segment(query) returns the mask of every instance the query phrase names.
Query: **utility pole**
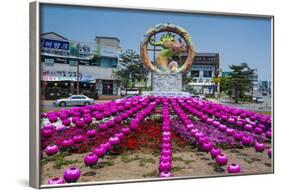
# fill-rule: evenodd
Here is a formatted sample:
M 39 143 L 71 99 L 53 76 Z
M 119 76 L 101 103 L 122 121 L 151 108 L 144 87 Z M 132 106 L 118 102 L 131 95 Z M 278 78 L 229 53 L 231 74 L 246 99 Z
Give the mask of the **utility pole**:
M 76 72 L 77 78 L 77 94 L 81 93 L 79 91 L 79 63 L 80 49 L 80 43 L 78 43 L 77 46 L 77 74 Z

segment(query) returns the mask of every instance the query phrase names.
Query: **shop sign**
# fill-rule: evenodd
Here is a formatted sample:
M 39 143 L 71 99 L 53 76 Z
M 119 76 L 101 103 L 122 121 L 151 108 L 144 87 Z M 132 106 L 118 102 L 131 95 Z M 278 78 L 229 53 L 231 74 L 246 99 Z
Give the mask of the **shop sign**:
M 55 60 L 56 63 L 60 63 L 67 64 L 67 59 L 65 58 L 56 57 Z
M 51 49 L 65 51 L 69 51 L 69 42 L 63 41 L 54 40 L 48 39 L 41 39 L 41 47 L 45 49 Z
M 49 58 L 45 58 L 44 61 L 45 65 L 48 66 L 53 66 L 54 64 L 54 59 Z
M 41 76 L 43 81 L 76 81 L 77 79 L 77 72 L 75 71 L 70 71 L 50 70 L 47 70 L 43 71 Z M 95 81 L 95 79 L 93 75 L 92 74 L 79 72 L 79 80 L 82 81 Z
M 76 66 L 77 64 L 77 60 L 69 60 L 69 65 L 72 66 Z

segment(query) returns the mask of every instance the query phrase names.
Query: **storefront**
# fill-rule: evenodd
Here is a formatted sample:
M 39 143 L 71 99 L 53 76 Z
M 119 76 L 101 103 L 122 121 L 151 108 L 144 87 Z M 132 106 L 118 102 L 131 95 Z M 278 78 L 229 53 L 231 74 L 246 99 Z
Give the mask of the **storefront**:
M 112 43 L 107 46 L 103 44 L 84 43 L 71 41 L 56 33 L 53 32 L 49 33 L 41 34 L 41 54 L 40 58 L 41 62 L 41 93 L 42 99 L 56 99 L 64 97 L 68 97 L 74 94 L 77 94 L 77 74 L 79 79 L 79 93 L 95 99 L 99 96 L 104 95 L 116 95 L 120 94 L 120 81 L 116 78 L 114 78 L 113 69 L 118 66 L 119 52 L 120 48 L 118 38 L 99 37 L 99 40 L 106 39 L 106 42 L 116 42 L 117 44 Z M 77 73 L 77 63 L 79 66 L 79 73 Z

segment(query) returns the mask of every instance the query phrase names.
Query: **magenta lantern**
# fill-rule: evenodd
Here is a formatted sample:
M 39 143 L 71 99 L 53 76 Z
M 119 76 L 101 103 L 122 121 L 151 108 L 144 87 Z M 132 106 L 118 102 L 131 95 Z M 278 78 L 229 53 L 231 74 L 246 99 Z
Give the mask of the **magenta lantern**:
M 108 129 L 108 125 L 105 123 L 101 124 L 98 126 L 98 129 L 103 131 L 107 129 Z
M 194 136 L 198 141 L 199 138 L 204 136 L 205 135 L 201 132 L 196 132 L 194 135 Z
M 191 135 L 194 136 L 197 131 L 198 133 L 198 129 L 192 129 L 191 131 Z
M 49 126 L 44 126 L 41 130 L 41 135 L 44 137 L 51 137 L 54 133 L 55 127 L 52 125 L 47 125 Z
M 212 125 L 215 127 L 218 127 L 220 124 L 220 122 L 218 121 L 213 121 Z
M 253 129 L 252 125 L 248 124 L 247 123 L 244 127 L 244 129 L 248 131 L 252 131 Z
M 237 127 L 243 127 L 244 123 L 241 121 L 237 121 L 236 124 Z
M 84 157 L 84 161 L 85 165 L 90 166 L 94 165 L 98 162 L 98 158 L 99 159 L 97 155 L 93 153 L 91 153 L 89 154 Z
M 266 133 L 266 137 L 270 139 L 272 135 L 272 132 L 271 131 L 267 131 Z
M 63 176 L 65 181 L 67 181 L 69 183 L 76 182 L 79 178 L 81 174 L 81 172 L 78 168 L 72 167 L 70 168 L 65 170 L 64 172 L 64 176 Z
M 235 140 L 240 141 L 242 140 L 243 136 L 244 135 L 240 132 L 235 132 L 233 136 Z
M 171 142 L 171 137 L 169 136 L 163 136 L 162 139 L 162 143 L 169 142 L 167 143 Z
M 173 174 L 171 172 L 167 171 L 162 171 L 161 173 L 160 171 L 159 177 L 164 178 L 169 177 L 173 177 Z
M 139 124 L 135 122 L 131 122 L 130 127 L 129 125 L 130 129 L 135 130 L 140 126 L 137 125 Z
M 162 132 L 162 136 L 167 136 L 171 137 L 171 132 L 167 131 L 163 131 L 165 132 Z
M 217 155 L 221 154 L 221 149 L 219 148 L 213 147 L 211 151 L 210 152 L 211 156 L 213 159 L 217 157 Z
M 74 143 L 72 139 L 66 139 L 61 142 L 61 146 L 64 148 L 70 148 Z
M 218 154 L 216 158 L 216 162 L 217 164 L 222 166 L 227 164 L 228 160 L 228 159 L 227 155 L 226 155 L 222 153 L 220 154 Z
M 171 149 L 171 144 L 167 142 L 163 143 L 161 145 L 162 150 L 163 149 Z
M 82 135 L 77 135 L 73 136 L 73 142 L 76 143 L 80 143 L 84 141 L 84 136 Z
M 50 185 L 59 184 L 64 184 L 65 182 L 63 178 L 61 177 L 56 177 L 54 178 L 53 178 L 49 180 L 48 181 L 49 186 Z
M 210 118 L 209 118 L 206 120 L 207 124 L 211 125 L 212 124 L 214 120 Z
M 125 137 L 123 133 L 121 132 L 119 133 L 115 133 L 114 137 L 115 136 L 117 137 L 121 140 L 125 138 Z
M 85 123 L 88 124 L 92 123 L 92 117 L 85 117 L 84 120 Z
M 212 150 L 213 146 L 213 144 L 212 143 L 207 141 L 208 142 L 204 142 L 201 148 L 202 148 L 203 151 L 208 152 Z
M 170 126 L 168 125 L 163 125 L 162 127 L 162 131 L 167 132 L 171 130 Z
M 56 122 L 58 119 L 56 115 L 49 115 L 48 118 L 51 123 Z
M 262 143 L 256 142 L 255 144 L 255 148 L 256 152 L 263 152 L 265 148 L 265 145 Z
M 115 123 L 114 120 L 110 120 L 106 122 L 108 123 L 107 124 L 109 128 L 114 127 Z
M 233 136 L 235 132 L 234 129 L 230 128 L 227 128 L 226 130 L 226 134 L 229 136 Z
M 231 164 L 230 164 L 227 169 L 228 173 L 240 173 L 240 166 L 237 164 L 233 164 L 235 163 Z
M 84 127 L 85 123 L 83 120 L 78 120 L 75 122 L 75 126 L 79 128 L 80 128 Z
M 122 119 L 120 116 L 118 116 L 114 118 L 114 122 L 117 123 L 121 123 Z
M 208 137 L 204 136 L 200 137 L 199 136 L 198 142 L 200 145 L 204 145 L 202 144 L 208 141 Z
M 235 123 L 235 119 L 234 118 L 230 118 L 226 121 L 230 124 L 234 124 Z
M 130 128 L 126 127 L 125 127 L 121 129 L 121 131 L 124 135 L 128 135 L 131 131 Z
M 101 144 L 101 148 L 102 147 L 107 151 L 111 150 L 112 149 L 112 145 L 108 142 L 107 142 L 103 144 Z
M 86 133 L 86 135 L 90 138 L 95 137 L 97 133 L 98 132 L 94 129 L 89 129 Z
M 165 155 L 161 155 L 160 160 L 161 161 L 166 161 L 171 162 L 172 159 L 170 155 L 164 154 Z
M 120 143 L 120 139 L 116 136 L 112 137 L 109 138 L 109 143 L 112 145 L 116 145 Z
M 170 155 L 171 157 L 172 153 L 171 149 L 162 149 L 161 154 L 162 155 Z
M 64 125 L 60 125 L 56 127 L 56 131 L 59 132 L 61 132 L 65 130 L 66 129 L 68 128 Z
M 93 153 L 97 155 L 99 157 L 103 157 L 106 153 L 106 151 L 104 147 L 100 146 L 96 148 L 93 150 Z
M 218 128 L 220 131 L 226 131 L 227 129 L 226 125 L 220 124 Z
M 226 121 L 228 118 L 228 116 L 226 115 L 222 115 L 221 119 L 224 121 Z
M 250 145 L 252 142 L 252 138 L 250 136 L 244 135 L 241 141 L 243 145 Z
M 94 114 L 96 115 L 94 116 L 97 121 L 98 119 L 98 121 L 102 120 L 104 116 L 100 113 L 96 113 L 98 114 Z
M 64 119 L 63 121 L 62 119 L 62 124 L 66 126 L 69 126 L 71 124 L 71 120 L 69 119 Z
M 255 133 L 257 134 L 261 134 L 263 131 L 264 130 L 258 127 L 257 126 L 254 130 Z
M 186 128 L 189 132 L 190 131 L 194 128 L 194 125 L 192 124 L 188 124 L 187 126 L 186 124 Z
M 268 150 L 267 154 L 268 152 L 268 157 L 271 158 L 272 156 L 272 148 L 268 149 Z
M 52 155 L 56 154 L 59 150 L 58 146 L 54 144 L 55 145 L 48 145 L 45 149 L 45 153 L 50 156 L 51 155 Z
M 159 164 L 159 170 L 162 171 L 170 171 L 172 167 L 172 163 L 167 161 L 161 161 Z

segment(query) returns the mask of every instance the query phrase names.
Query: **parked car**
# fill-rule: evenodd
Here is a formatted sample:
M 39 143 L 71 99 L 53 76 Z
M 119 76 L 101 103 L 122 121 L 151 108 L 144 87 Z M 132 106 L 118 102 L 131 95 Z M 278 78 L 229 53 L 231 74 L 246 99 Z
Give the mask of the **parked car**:
M 263 103 L 264 101 L 265 100 L 261 97 L 256 97 L 256 103 Z
M 83 106 L 89 105 L 94 103 L 94 99 L 92 99 L 84 95 L 73 95 L 69 97 L 64 99 L 59 99 L 54 102 L 54 105 L 57 106 L 61 107 L 70 106 L 78 106 L 85 105 Z
M 262 92 L 263 97 L 264 96 L 267 96 L 267 92 L 263 91 L 265 92 Z
M 121 96 L 132 95 L 139 95 L 140 94 L 140 90 L 137 88 L 129 88 L 121 90 Z
M 194 98 L 196 98 L 202 100 L 206 100 L 206 96 L 203 94 L 199 94 L 201 95 L 190 95 Z

